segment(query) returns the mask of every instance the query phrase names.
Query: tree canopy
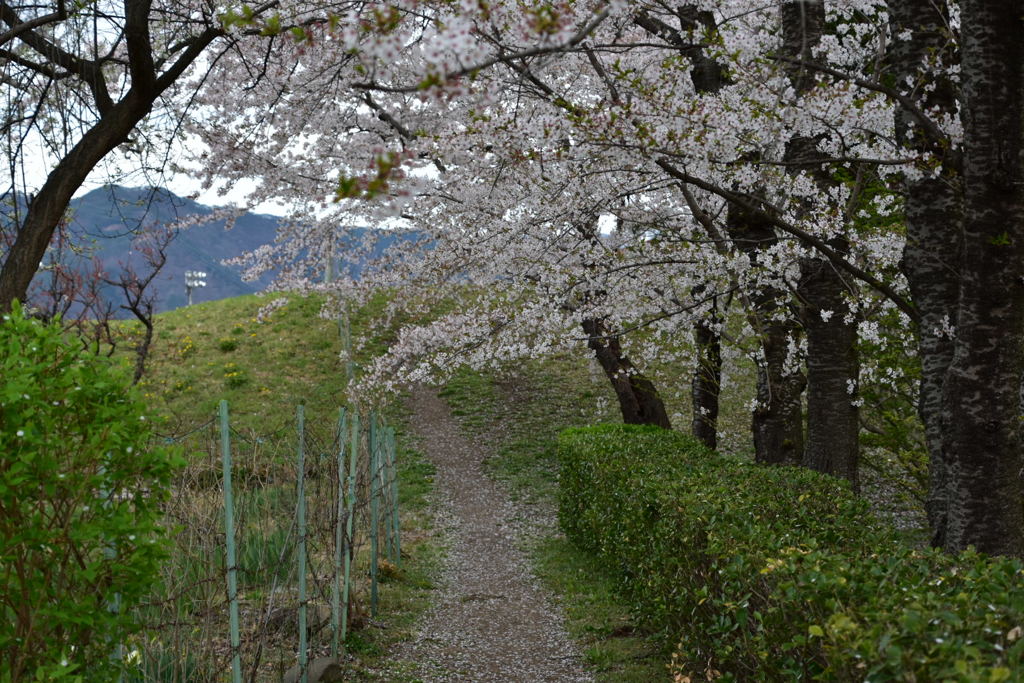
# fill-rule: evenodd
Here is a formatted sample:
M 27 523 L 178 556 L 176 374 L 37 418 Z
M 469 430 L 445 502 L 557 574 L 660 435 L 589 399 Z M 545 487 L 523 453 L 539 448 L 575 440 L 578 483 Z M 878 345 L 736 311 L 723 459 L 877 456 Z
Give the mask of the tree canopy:
M 864 343 L 919 359 L 919 411 L 927 441 L 931 478 L 928 512 L 938 546 L 1010 554 L 1023 552 L 1020 417 L 1024 322 L 1020 244 L 1024 244 L 1024 51 L 1020 2 L 823 0 L 659 2 L 451 3 L 406 1 L 323 4 L 284 2 L 260 8 L 182 9 L 189 48 L 169 41 L 169 57 L 156 58 L 136 5 L 124 15 L 124 55 L 115 58 L 125 102 L 152 101 L 183 73 L 173 66 L 219 39 L 224 45 L 182 89 L 176 111 L 206 146 L 192 162 L 212 181 L 256 179 L 253 201 L 274 198 L 297 207 L 278 243 L 250 254 L 250 269 L 281 268 L 280 287 L 330 290 L 347 299 L 380 285 L 404 287 L 394 308 L 425 309 L 424 290 L 434 297 L 474 284 L 475 300 L 425 325 L 409 325 L 365 378 L 366 386 L 389 388 L 466 363 L 483 365 L 587 346 L 600 358 L 624 409 L 658 424 L 657 390 L 643 372 L 646 362 L 671 356 L 694 365 L 695 424 L 712 440 L 722 353 L 748 354 L 760 368 L 751 428 L 758 461 L 795 462 L 857 481 L 860 388 L 875 381 L 899 382 L 901 370 L 857 354 Z M 370 278 L 319 283 L 325 261 L 346 250 L 365 250 L 344 227 L 354 212 L 372 221 L 400 218 L 423 238 L 398 242 Z M 739 308 L 746 328 L 724 336 L 724 313 Z M 103 120 L 101 99 L 83 72 L 72 70 Z M 9 272 L 19 252 L 15 244 L 0 276 L 0 294 L 10 297 Z M 44 31 L 2 17 L 16 40 Z M 144 112 L 109 142 L 120 145 Z M 806 431 L 801 408 L 807 390 Z

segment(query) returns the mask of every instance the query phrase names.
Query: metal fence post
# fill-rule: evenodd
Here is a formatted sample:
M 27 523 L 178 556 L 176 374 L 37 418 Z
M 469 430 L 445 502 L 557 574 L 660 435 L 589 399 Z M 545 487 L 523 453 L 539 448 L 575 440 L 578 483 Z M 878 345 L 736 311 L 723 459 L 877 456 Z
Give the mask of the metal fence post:
M 304 454 L 304 406 L 300 404 L 297 409 L 298 453 L 297 492 L 298 560 L 298 584 L 299 598 L 298 619 L 299 635 L 299 650 L 298 657 L 301 676 L 300 683 L 307 683 L 308 678 L 307 667 L 307 654 L 306 569 L 306 528 L 304 482 L 305 459 Z
M 225 524 L 227 583 L 229 603 L 229 623 L 232 654 L 232 683 L 241 683 L 240 645 L 236 559 L 232 485 L 231 474 L 231 452 L 227 401 L 221 399 L 219 409 L 222 455 L 224 496 L 225 500 Z
M 342 614 L 340 640 L 344 643 L 347 633 L 348 616 L 350 609 L 351 582 L 350 581 L 353 556 L 353 539 L 356 489 L 357 469 L 360 440 L 360 421 L 358 412 L 353 409 L 350 424 L 348 491 L 346 502 L 345 531 L 344 542 L 344 565 L 343 598 L 344 610 Z
M 389 450 L 390 446 L 389 437 L 390 428 L 382 419 L 379 438 L 380 448 L 379 487 L 381 502 L 384 507 L 382 521 L 384 528 L 384 552 L 389 562 L 393 563 L 393 532 L 392 519 L 393 507 L 391 499 L 391 490 L 392 464 Z
M 394 556 L 393 561 L 397 568 L 401 566 L 400 513 L 398 494 L 397 453 L 395 428 L 388 428 L 388 452 L 390 460 L 390 470 L 391 478 L 390 482 L 392 502 L 392 536 Z
M 332 583 L 332 606 L 331 627 L 332 631 L 331 656 L 336 658 L 339 653 L 339 644 L 341 585 L 343 568 L 342 557 L 342 549 L 344 541 L 345 509 L 344 501 L 345 487 L 345 457 L 346 425 L 346 408 L 342 407 L 339 411 L 337 466 L 337 487 L 335 542 L 334 571 Z
M 371 576 L 371 615 L 376 617 L 378 604 L 378 568 L 379 546 L 379 500 L 378 471 L 379 463 L 378 459 L 379 435 L 378 419 L 376 413 L 372 413 L 370 418 L 369 435 L 369 450 L 370 498 L 371 518 L 370 522 L 371 560 L 370 570 Z

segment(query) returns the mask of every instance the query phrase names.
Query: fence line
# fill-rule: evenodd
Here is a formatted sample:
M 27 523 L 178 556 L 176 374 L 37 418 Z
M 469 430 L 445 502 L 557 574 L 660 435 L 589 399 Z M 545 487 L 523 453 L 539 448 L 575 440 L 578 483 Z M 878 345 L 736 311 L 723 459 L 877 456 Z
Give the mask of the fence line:
M 156 681 L 171 683 L 197 680 L 278 681 L 286 668 L 299 667 L 299 680 L 305 681 L 308 664 L 319 655 L 341 656 L 355 620 L 364 620 L 357 596 L 370 594 L 370 614 L 377 614 L 379 565 L 400 562 L 398 498 L 394 431 L 373 411 L 362 415 L 354 407 L 341 408 L 328 427 L 309 424 L 303 406 L 298 406 L 290 429 L 273 428 L 264 433 L 232 424 L 227 401 L 220 401 L 217 417 L 177 439 L 191 453 L 190 464 L 181 474 L 168 509 L 168 522 L 180 530 L 174 539 L 177 546 L 151 602 L 140 608 L 140 621 L 147 626 L 133 646 L 141 662 L 127 674 L 127 682 Z M 369 564 L 366 574 L 355 569 Z

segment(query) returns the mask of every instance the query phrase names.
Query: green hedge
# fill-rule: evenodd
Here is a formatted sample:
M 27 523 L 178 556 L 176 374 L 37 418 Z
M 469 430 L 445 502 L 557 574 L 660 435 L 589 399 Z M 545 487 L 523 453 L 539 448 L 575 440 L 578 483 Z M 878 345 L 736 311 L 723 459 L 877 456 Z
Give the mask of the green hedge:
M 1024 571 L 1018 560 L 985 558 L 969 552 L 954 559 L 933 551 L 913 550 L 901 544 L 893 530 L 875 520 L 866 503 L 854 496 L 843 482 L 799 468 L 763 467 L 718 456 L 685 435 L 653 428 L 607 425 L 564 431 L 560 438 L 560 517 L 566 533 L 577 545 L 602 555 L 616 570 L 638 616 L 664 633 L 674 646 L 671 670 L 678 678 L 736 680 L 918 680 L 998 681 L 1019 680 L 1024 667 Z

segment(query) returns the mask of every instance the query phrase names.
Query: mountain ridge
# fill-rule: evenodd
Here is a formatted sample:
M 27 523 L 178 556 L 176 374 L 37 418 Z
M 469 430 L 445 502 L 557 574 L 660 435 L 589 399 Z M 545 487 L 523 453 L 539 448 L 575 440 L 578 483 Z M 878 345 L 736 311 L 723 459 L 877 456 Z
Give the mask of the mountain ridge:
M 253 281 L 243 281 L 239 267 L 223 265 L 224 261 L 274 241 L 280 217 L 244 211 L 235 221 L 232 230 L 225 230 L 225 219 L 203 222 L 179 231 L 166 250 L 167 262 L 152 285 L 156 295 L 156 311 L 170 310 L 187 304 L 184 271 L 193 270 L 206 272 L 207 287 L 194 289 L 193 302 L 215 300 L 259 292 L 271 283 L 274 273 L 268 273 Z M 113 274 L 120 272 L 124 263 L 138 263 L 138 257 L 133 258 L 133 239 L 140 230 L 178 222 L 190 216 L 209 217 L 217 209 L 177 195 L 165 188 L 136 188 L 117 185 L 104 185 L 72 200 L 69 206 L 68 228 L 74 240 L 87 246 L 106 272 Z

